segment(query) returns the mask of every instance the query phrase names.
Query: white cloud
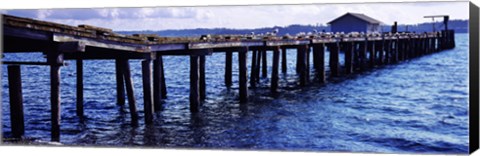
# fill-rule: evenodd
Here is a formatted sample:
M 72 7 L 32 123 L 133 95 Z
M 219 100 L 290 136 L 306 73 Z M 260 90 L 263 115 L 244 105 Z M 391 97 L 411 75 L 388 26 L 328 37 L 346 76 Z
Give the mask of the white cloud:
M 446 14 L 451 16 L 451 19 L 464 19 L 468 18 L 468 2 L 420 2 L 416 3 L 368 3 L 346 4 L 287 5 L 236 6 L 187 7 L 127 8 L 78 9 L 33 10 L 8 10 L 7 14 L 36 18 L 73 25 L 84 24 L 94 25 L 111 28 L 118 30 L 152 30 L 175 29 L 202 28 L 216 28 L 220 27 L 235 28 L 255 28 L 260 27 L 283 26 L 294 24 L 325 24 L 335 18 L 348 12 L 352 12 L 363 13 L 381 21 L 385 24 L 392 24 L 395 20 L 400 24 L 410 24 L 424 22 L 428 22 L 432 19 L 426 19 L 422 17 L 426 15 Z

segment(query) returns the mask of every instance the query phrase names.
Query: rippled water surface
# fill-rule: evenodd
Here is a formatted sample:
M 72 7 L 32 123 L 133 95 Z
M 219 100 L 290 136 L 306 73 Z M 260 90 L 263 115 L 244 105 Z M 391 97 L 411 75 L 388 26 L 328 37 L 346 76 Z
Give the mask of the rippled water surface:
M 287 76 L 280 74 L 280 93 L 272 96 L 269 91 L 269 78 L 263 78 L 258 89 L 249 89 L 250 101 L 244 105 L 238 105 L 238 61 L 233 62 L 233 88 L 227 89 L 224 85 L 224 53 L 217 53 L 207 57 L 206 68 L 207 98 L 201 107 L 200 114 L 192 115 L 189 111 L 189 57 L 164 57 L 168 99 L 164 100 L 163 110 L 155 114 L 155 123 L 150 126 L 143 125 L 143 98 L 141 78 L 141 63 L 137 61 L 130 61 L 140 119 L 139 127 L 131 127 L 128 105 L 120 106 L 116 104 L 114 61 L 106 60 L 84 61 L 85 111 L 85 120 L 81 122 L 75 114 L 75 89 L 76 83 L 75 62 L 71 61 L 69 66 L 62 67 L 61 94 L 62 101 L 61 112 L 61 143 L 67 145 L 94 145 L 122 147 L 127 146 L 172 147 L 230 149 L 255 149 L 278 150 L 377 152 L 463 153 L 468 151 L 468 34 L 456 34 L 456 48 L 393 65 L 389 65 L 349 77 L 339 81 L 330 81 L 325 85 L 314 85 L 304 88 L 297 87 L 297 76 L 294 68 L 296 55 L 294 51 L 289 51 L 288 70 Z M 22 75 L 26 132 L 26 137 L 39 141 L 50 141 L 50 107 L 49 68 L 45 66 L 22 66 Z M 2 130 L 4 137 L 10 136 L 9 101 L 6 65 L 2 67 Z M 5 60 L 44 60 L 41 55 L 6 54 Z M 271 58 L 268 63 L 271 72 Z M 238 60 L 235 53 L 233 60 Z

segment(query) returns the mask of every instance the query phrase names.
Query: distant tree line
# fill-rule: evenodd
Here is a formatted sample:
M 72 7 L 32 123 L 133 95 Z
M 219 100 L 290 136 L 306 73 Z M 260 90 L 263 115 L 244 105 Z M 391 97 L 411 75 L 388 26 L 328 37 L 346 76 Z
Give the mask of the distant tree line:
M 208 34 L 250 34 L 250 33 L 259 34 L 270 32 L 276 29 L 279 29 L 278 35 L 283 35 L 287 34 L 294 35 L 302 32 L 306 33 L 316 31 L 320 32 L 323 31 L 327 32 L 330 31 L 330 26 L 318 25 L 301 25 L 296 24 L 283 27 L 278 26 L 252 29 L 241 29 L 219 28 L 202 28 L 192 29 L 170 30 L 153 31 L 149 30 L 143 31 L 121 31 L 118 33 L 127 34 L 157 34 L 160 36 L 169 36 L 173 37 L 178 36 L 198 36 Z M 405 31 L 414 32 L 431 32 L 434 26 L 436 31 L 445 29 L 444 28 L 443 22 L 436 22 L 432 26 L 433 22 L 426 22 L 428 23 L 423 23 L 411 25 L 403 25 L 401 24 L 396 27 L 399 32 Z M 450 20 L 448 24 L 449 29 L 454 29 L 456 33 L 468 33 L 468 20 Z M 383 32 L 389 32 L 391 29 L 391 25 L 385 25 L 381 27 Z

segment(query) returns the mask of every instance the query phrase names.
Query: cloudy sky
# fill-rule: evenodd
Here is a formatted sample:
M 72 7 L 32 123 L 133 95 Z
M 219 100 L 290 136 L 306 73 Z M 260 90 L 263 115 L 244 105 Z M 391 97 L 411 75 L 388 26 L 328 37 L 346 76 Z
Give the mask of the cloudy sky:
M 468 2 L 412 2 L 408 3 L 371 3 L 349 4 L 327 4 L 305 5 L 277 5 L 243 6 L 221 6 L 199 7 L 163 7 L 141 8 L 106 8 L 84 9 L 53 9 L 31 10 L 5 10 L 1 12 L 8 14 L 74 25 L 85 24 L 111 28 L 115 30 L 154 30 L 177 29 L 204 28 L 252 28 L 278 26 L 285 26 L 293 24 L 325 24 L 331 20 L 348 12 L 361 13 L 379 20 L 389 25 L 396 21 L 400 24 L 411 24 L 432 21 L 422 17 L 428 15 L 450 15 L 450 19 L 468 19 Z

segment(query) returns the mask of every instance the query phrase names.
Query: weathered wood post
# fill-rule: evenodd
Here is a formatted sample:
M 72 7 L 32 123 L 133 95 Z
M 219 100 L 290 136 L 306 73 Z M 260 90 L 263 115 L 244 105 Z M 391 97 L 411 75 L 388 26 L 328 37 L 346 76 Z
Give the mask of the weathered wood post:
M 255 78 L 256 82 L 259 82 L 260 78 L 260 70 L 261 64 L 262 54 L 261 50 L 257 50 L 257 59 L 256 63 Z
M 404 49 L 404 43 L 403 41 L 404 39 L 397 37 L 397 41 L 398 47 L 397 45 L 398 50 L 397 50 L 399 57 L 398 55 L 398 60 L 399 62 L 404 61 L 404 52 L 405 54 Z
M 165 72 L 164 66 L 163 59 L 162 55 L 158 54 L 157 55 L 157 59 L 159 63 L 161 69 L 160 73 L 161 83 L 161 94 L 163 99 L 166 99 L 167 97 L 167 88 L 166 83 L 165 74 L 164 70 Z
M 60 141 L 60 128 L 61 112 L 60 105 L 61 107 L 60 84 L 60 68 L 63 63 L 63 54 L 56 51 L 48 51 L 47 54 L 47 61 L 50 65 L 50 71 L 51 99 L 51 140 L 54 141 Z
M 319 57 L 317 52 L 315 51 L 313 46 L 315 45 L 311 44 L 310 45 L 310 46 L 312 49 L 313 64 L 313 69 L 317 70 L 317 68 L 319 65 L 318 66 L 319 61 Z
M 263 54 L 262 59 L 262 77 L 267 77 L 267 50 L 262 50 L 262 56 Z
M 200 57 L 197 55 L 192 55 L 194 54 L 190 55 L 190 93 L 189 97 L 190 105 L 190 111 L 191 113 L 195 113 L 199 111 L 200 98 L 199 91 L 200 93 L 199 86 L 200 85 L 199 78 L 199 74 L 200 68 L 199 70 Z
M 24 134 L 24 122 L 23 101 L 22 89 L 21 78 L 21 69 L 19 65 L 9 65 L 8 68 L 8 83 L 9 87 L 10 107 L 10 114 L 11 128 L 12 134 L 14 138 L 21 138 Z
M 300 81 L 300 86 L 304 86 L 306 85 L 308 81 L 307 72 L 307 60 L 306 62 L 307 57 L 306 54 L 307 56 L 308 45 L 299 45 L 297 49 L 297 53 L 299 57 L 299 71 L 300 77 L 299 75 Z
M 206 85 L 205 68 L 206 57 L 205 55 L 201 55 L 200 58 L 200 78 L 199 76 L 200 82 L 200 98 L 201 100 L 205 100 L 206 98 Z
M 370 68 L 374 68 L 375 66 L 376 55 L 375 42 L 374 40 L 370 41 L 367 41 L 369 46 L 369 64 Z
M 227 88 L 230 88 L 232 84 L 232 52 L 231 50 L 227 50 L 226 53 L 226 60 L 225 77 L 225 84 Z
M 257 58 L 257 54 L 256 50 L 252 50 L 252 60 L 251 65 L 250 80 L 250 87 L 255 88 L 256 86 L 256 79 L 255 72 L 257 64 L 256 63 Z
M 336 43 L 331 43 L 329 49 L 330 55 L 329 60 L 329 64 L 331 75 L 332 77 L 336 77 L 339 76 L 339 53 L 340 47 L 339 42 L 334 42 Z
M 282 49 L 282 70 L 281 68 L 283 74 L 287 73 L 287 48 L 285 47 L 280 48 Z
M 153 62 L 153 94 L 154 110 L 156 111 L 160 111 L 162 108 L 161 100 L 162 98 L 162 81 L 161 83 L 162 77 L 162 69 L 163 71 L 161 64 L 161 56 L 157 54 L 155 59 Z
M 243 47 L 238 51 L 239 67 L 239 89 L 240 103 L 246 103 L 248 100 L 247 80 L 247 59 L 246 55 L 248 51 L 248 49 L 247 47 Z
M 359 50 L 359 62 L 360 70 L 363 71 L 365 70 L 366 59 L 366 55 L 367 49 L 368 40 L 369 39 L 365 38 L 365 41 L 360 41 Z
M 125 97 L 124 82 L 121 63 L 119 59 L 116 59 L 115 62 L 116 81 L 117 97 L 117 104 L 120 105 L 124 105 L 125 103 Z M 79 70 L 82 70 L 83 72 L 81 65 L 83 65 L 82 60 L 79 59 L 78 61 L 77 59 L 77 91 L 79 87 L 78 85 L 80 84 L 78 81 L 80 78 L 80 74 Z M 82 76 L 81 76 L 82 78 L 84 77 Z M 78 99 L 78 94 L 77 97 Z M 83 85 L 82 86 L 83 88 Z
M 305 70 L 306 82 L 309 83 L 310 77 L 310 45 L 307 45 L 305 51 L 306 54 L 304 55 L 306 56 L 305 61 L 306 62 L 305 65 L 306 63 Z
M 153 119 L 154 107 L 152 102 L 153 100 L 152 96 L 153 92 L 152 83 L 152 69 L 151 62 L 153 62 L 149 59 L 147 59 L 142 61 L 142 76 L 144 99 L 144 111 L 145 123 L 147 124 L 151 124 L 153 123 Z
M 391 39 L 389 39 L 385 41 L 385 59 L 384 64 L 390 64 L 391 62 L 391 57 L 392 53 L 391 49 L 392 45 Z
M 353 71 L 353 56 L 355 48 L 355 44 L 354 41 L 349 41 L 351 42 L 344 42 L 345 46 L 346 44 L 345 53 L 345 71 L 346 69 L 345 73 L 347 74 L 351 74 Z
M 399 62 L 399 41 L 398 36 L 395 36 L 395 39 L 392 40 L 394 44 L 392 48 L 393 48 L 394 57 L 394 61 L 392 62 L 396 63 Z
M 300 73 L 300 65 L 301 67 L 300 63 L 301 64 L 300 60 L 301 54 L 298 54 L 301 52 L 299 52 L 297 47 L 296 61 L 296 68 L 295 66 L 296 73 Z
M 450 37 L 451 47 L 449 48 L 455 48 L 456 47 L 455 40 L 455 30 L 451 29 L 453 30 L 449 30 L 450 32 Z
M 319 83 L 323 84 L 324 83 L 326 82 L 325 69 L 325 52 L 325 47 L 324 43 L 319 43 L 321 44 L 314 44 L 312 48 L 313 48 L 313 53 L 316 53 L 317 61 L 316 68 L 316 72 Z
M 274 47 L 273 52 L 272 68 L 271 83 L 271 92 L 277 92 L 279 76 L 279 69 L 280 47 Z
M 126 89 L 127 96 L 129 107 L 129 109 L 131 117 L 132 125 L 137 126 L 138 124 L 138 117 L 136 105 L 136 101 L 134 91 L 133 80 L 132 82 L 131 76 L 130 67 L 128 59 L 122 59 L 121 61 L 123 72 L 122 72 L 124 77 Z
M 378 50 L 379 54 L 378 64 L 380 65 L 384 65 L 385 63 L 384 59 L 385 60 L 384 56 L 386 44 L 385 37 L 386 36 L 382 35 L 382 42 L 381 40 L 379 46 Z
M 76 62 L 76 77 L 77 75 L 76 84 L 76 106 L 76 114 L 81 118 L 83 118 L 84 114 L 84 110 L 83 103 L 84 103 L 83 98 L 84 98 L 83 93 L 84 86 L 83 85 L 83 60 L 81 59 L 77 59 Z M 122 82 L 121 82 L 122 85 L 124 83 Z M 118 84 L 117 82 L 117 86 L 118 88 Z M 117 94 L 117 98 L 118 100 L 118 96 Z M 123 81 L 123 79 L 121 80 Z M 123 88 L 123 85 L 122 86 Z M 118 89 L 117 90 L 118 92 Z

